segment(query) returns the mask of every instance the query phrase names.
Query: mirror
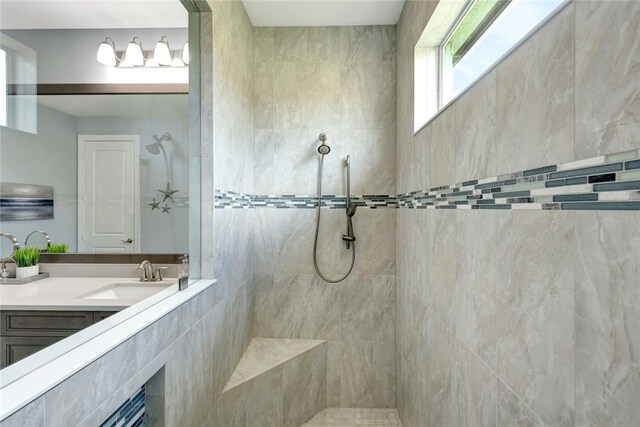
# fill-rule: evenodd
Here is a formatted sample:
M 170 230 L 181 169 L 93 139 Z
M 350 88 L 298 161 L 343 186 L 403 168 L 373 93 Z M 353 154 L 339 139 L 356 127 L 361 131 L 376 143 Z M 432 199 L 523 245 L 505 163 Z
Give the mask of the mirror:
M 14 235 L 23 246 L 28 235 L 35 230 L 46 231 L 52 242 L 68 245 L 68 252 L 97 253 L 188 253 L 188 179 L 189 156 L 188 143 L 188 70 L 183 48 L 188 40 L 187 13 L 182 7 L 183 28 L 113 28 L 98 30 L 81 28 L 49 29 L 36 28 L 3 30 L 0 42 L 0 68 L 5 82 L 0 115 L 0 171 L 0 230 Z M 102 65 L 98 53 L 106 39 L 115 46 L 116 67 Z M 171 59 L 167 66 L 159 66 L 156 52 L 159 45 L 166 46 Z M 132 44 L 141 47 L 143 66 L 135 67 L 129 49 Z M 47 246 L 44 234 L 37 233 L 29 238 L 29 245 Z M 11 247 L 4 241 L 0 246 L 0 259 L 10 254 Z
M 196 64 L 199 28 L 188 28 L 189 14 L 180 0 L 155 3 L 152 9 L 147 1 L 107 2 L 82 2 L 22 0 L 16 1 L 0 0 L 0 232 L 14 234 L 22 247 L 30 234 L 28 244 L 45 248 L 48 236 L 52 243 L 66 244 L 71 254 L 60 257 L 47 255 L 48 278 L 16 286 L 0 279 L 0 369 L 0 388 L 178 291 L 177 278 L 183 269 L 179 256 L 189 252 L 189 219 L 194 222 L 191 235 L 199 227 L 199 160 L 188 147 L 199 142 L 199 107 L 189 89 L 189 79 L 199 81 L 198 67 L 188 68 L 189 53 Z M 143 258 L 151 261 L 168 280 L 139 284 L 136 269 Z M 18 316 L 30 331 L 5 331 L 11 316 Z M 10 240 L 1 238 L 0 260 L 13 252 Z M 105 44 L 116 65 L 105 65 L 99 54 Z M 141 56 L 128 52 L 131 43 L 140 47 Z M 191 278 L 199 276 L 192 263 Z M 192 47 L 188 45 L 189 33 L 195 39 Z

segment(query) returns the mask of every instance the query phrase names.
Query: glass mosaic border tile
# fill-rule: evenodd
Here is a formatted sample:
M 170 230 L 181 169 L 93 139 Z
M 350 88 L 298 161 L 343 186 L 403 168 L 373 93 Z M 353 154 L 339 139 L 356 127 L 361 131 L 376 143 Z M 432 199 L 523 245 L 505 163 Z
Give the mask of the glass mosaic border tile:
M 541 167 L 488 178 L 471 180 L 450 185 L 395 195 L 364 195 L 351 197 L 356 206 L 373 209 L 382 208 L 437 209 L 518 209 L 541 210 L 640 210 L 640 150 L 634 150 L 566 163 Z M 334 209 L 346 208 L 346 195 L 325 195 L 320 201 L 317 196 L 283 195 L 252 195 L 220 190 L 216 190 L 214 207 L 218 209 L 233 208 L 279 208 L 312 209 L 318 206 Z
M 144 385 L 128 399 L 111 415 L 99 426 L 102 427 L 144 427 L 145 423 L 145 387 Z

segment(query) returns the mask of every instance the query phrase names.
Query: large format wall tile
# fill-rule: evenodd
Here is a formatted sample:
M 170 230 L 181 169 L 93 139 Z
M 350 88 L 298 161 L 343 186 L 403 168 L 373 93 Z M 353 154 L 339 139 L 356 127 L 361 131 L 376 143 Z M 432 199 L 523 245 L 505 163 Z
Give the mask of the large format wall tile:
M 497 88 L 496 109 L 497 169 L 499 174 L 573 160 L 574 118 L 574 5 L 570 4 L 532 37 L 503 61 L 497 69 Z
M 640 420 L 640 409 L 638 402 L 640 391 L 640 241 L 640 213 L 610 213 L 580 212 L 576 215 L 576 240 L 577 244 L 576 267 L 576 426 L 599 425 L 632 425 Z
M 496 221 L 495 213 L 487 211 L 476 212 L 460 211 L 457 216 L 456 223 L 456 230 L 457 262 L 455 288 L 455 332 L 491 369 L 496 370 L 496 354 L 497 350 L 496 331 L 497 318 L 499 315 L 496 311 L 496 252 L 498 244 L 496 233 Z
M 274 297 L 277 302 L 274 327 L 275 337 L 297 338 L 334 339 L 340 339 L 340 285 L 325 283 L 314 274 L 303 274 L 301 275 L 276 275 Z
M 478 82 L 454 104 L 455 116 L 456 155 L 455 162 L 455 182 L 463 182 L 467 180 L 496 176 L 496 134 L 495 129 L 496 107 L 496 71 L 492 70 Z
M 574 394 L 573 376 L 574 372 L 574 272 L 573 268 L 574 250 L 574 213 L 558 212 L 548 216 L 533 212 L 514 212 L 502 212 L 497 219 L 497 235 L 502 237 L 497 252 L 497 285 L 498 341 L 497 374 L 508 385 L 550 426 L 568 426 L 573 424 Z
M 449 107 L 434 119 L 431 125 L 432 129 L 428 142 L 430 149 L 429 186 L 434 187 L 448 185 L 455 181 L 456 143 L 455 133 L 456 117 L 454 109 Z
M 346 195 L 346 155 L 351 157 L 351 194 L 395 194 L 396 140 L 396 26 L 369 26 L 364 27 L 314 27 L 256 28 L 253 33 L 254 135 L 253 156 L 254 194 L 316 194 L 320 159 L 317 150 L 319 133 L 326 132 L 332 152 L 323 159 L 323 194 Z M 265 336 L 329 339 L 328 399 L 331 406 L 344 406 L 343 396 L 353 402 L 361 400 L 356 394 L 342 392 L 356 383 L 349 370 L 343 369 L 343 341 L 366 342 L 375 347 L 393 346 L 395 315 L 395 210 L 359 209 L 354 219 L 356 258 L 353 274 L 346 283 L 334 285 L 321 281 L 315 272 L 312 253 L 316 210 L 252 210 L 256 223 L 253 247 L 255 286 L 253 311 L 255 333 Z M 318 245 L 318 263 L 322 272 L 332 279 L 343 275 L 350 267 L 351 255 L 341 238 L 346 228 L 344 210 L 325 209 L 322 214 Z M 366 387 L 388 394 L 374 397 L 374 401 L 395 402 L 395 385 L 387 386 L 390 376 L 367 377 Z M 386 364 L 394 365 L 395 352 L 382 352 L 391 358 L 369 357 L 366 362 L 382 373 Z M 234 164 L 239 162 L 231 157 L 239 150 L 230 150 L 218 162 Z M 229 241 L 231 231 L 221 229 L 222 241 Z M 371 302 L 377 310 L 365 309 Z M 232 176 L 223 182 L 234 182 Z
M 637 83 L 640 79 L 640 3 L 633 1 L 587 1 L 575 3 L 576 25 L 575 31 L 576 115 L 576 158 L 580 159 L 638 148 L 640 144 L 638 137 L 640 130 L 640 88 Z M 596 30 L 606 28 L 606 31 Z
M 523 427 L 542 427 L 546 424 L 537 417 L 533 411 L 508 388 L 502 381 L 498 380 L 497 391 L 497 427 L 510 427 L 514 426 Z

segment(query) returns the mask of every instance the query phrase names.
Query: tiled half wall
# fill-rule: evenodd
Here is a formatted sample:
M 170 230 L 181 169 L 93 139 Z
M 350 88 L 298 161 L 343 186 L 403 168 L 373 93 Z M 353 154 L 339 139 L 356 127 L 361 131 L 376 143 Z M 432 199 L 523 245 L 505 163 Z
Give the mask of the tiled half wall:
M 361 195 L 352 197 L 352 203 L 361 208 L 472 209 L 521 209 L 544 210 L 640 210 L 640 149 L 571 162 L 547 166 L 486 178 L 473 180 L 396 195 Z M 310 209 L 317 208 L 319 200 L 321 207 L 336 209 L 346 208 L 346 196 L 336 195 L 323 195 L 320 200 L 317 196 L 303 195 L 253 195 L 221 190 L 215 190 L 215 209 L 253 208 Z

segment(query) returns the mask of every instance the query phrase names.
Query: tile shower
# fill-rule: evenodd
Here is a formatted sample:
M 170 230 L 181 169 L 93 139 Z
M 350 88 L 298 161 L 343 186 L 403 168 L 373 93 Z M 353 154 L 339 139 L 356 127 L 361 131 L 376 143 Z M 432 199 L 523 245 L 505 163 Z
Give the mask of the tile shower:
M 202 213 L 203 275 L 218 278 L 218 283 L 195 301 L 171 313 L 2 423 L 21 426 L 36 413 L 47 426 L 106 420 L 123 401 L 139 393 L 137 381 L 166 366 L 165 425 L 222 426 L 305 425 L 506 426 L 540 426 L 637 425 L 640 415 L 637 399 L 640 394 L 640 258 L 638 194 L 640 142 L 639 49 L 640 9 L 638 2 L 576 2 L 569 5 L 414 136 L 413 127 L 413 48 L 437 2 L 407 1 L 398 26 L 253 28 L 240 2 L 212 2 L 211 39 L 202 42 L 212 53 L 210 88 L 216 102 L 209 116 L 214 128 L 201 149 L 204 199 Z M 358 251 L 355 271 L 345 282 L 334 285 L 320 282 L 311 263 L 318 155 L 316 151 L 318 133 L 326 132 L 333 150 L 326 160 L 320 257 L 322 270 L 340 274 L 350 261 L 339 237 L 345 231 L 343 157 L 352 155 L 353 191 L 358 210 L 354 220 Z M 290 342 L 311 341 L 308 349 L 275 361 L 263 376 L 229 384 L 248 360 L 269 360 L 264 354 Z M 117 365 L 116 376 L 89 395 L 74 394 L 80 384 Z

